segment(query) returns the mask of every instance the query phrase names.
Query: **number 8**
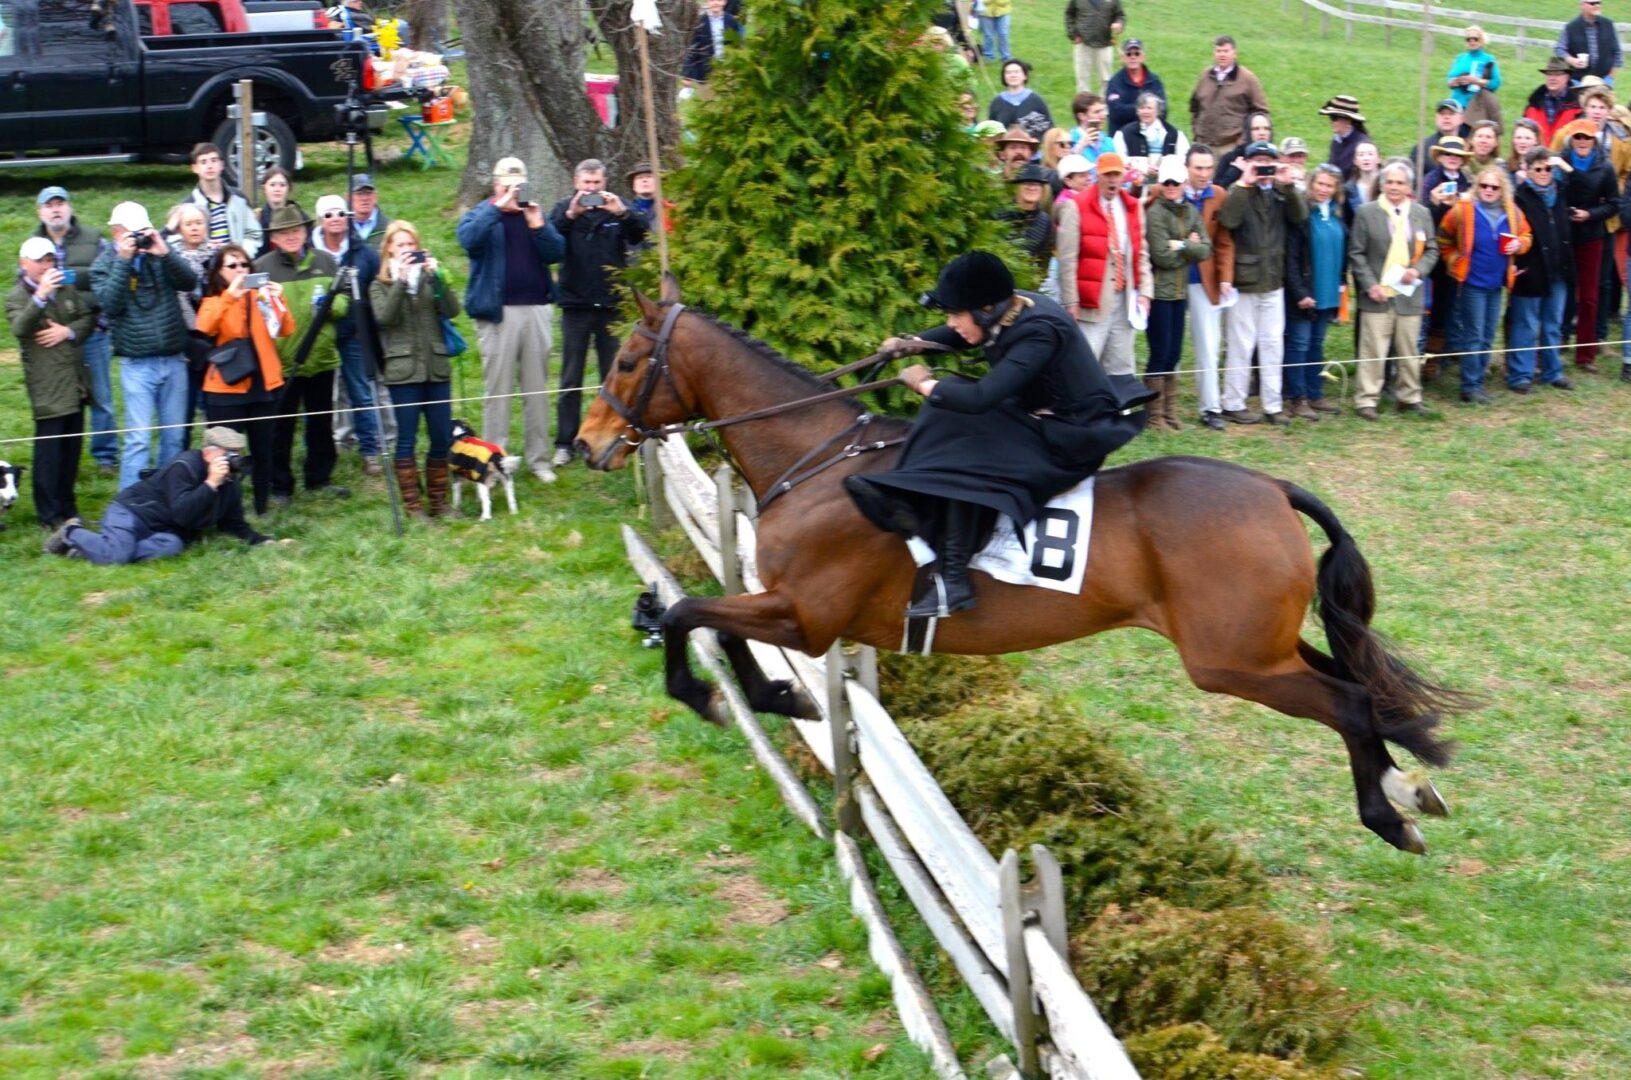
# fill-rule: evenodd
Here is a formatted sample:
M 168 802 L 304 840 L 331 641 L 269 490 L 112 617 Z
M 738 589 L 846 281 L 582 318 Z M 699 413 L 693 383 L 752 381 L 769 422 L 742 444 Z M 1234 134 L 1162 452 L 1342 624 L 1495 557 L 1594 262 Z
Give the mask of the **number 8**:
M 1078 537 L 1080 518 L 1074 511 L 1051 508 L 1046 508 L 1038 515 L 1031 567 L 1032 576 L 1057 581 L 1068 581 L 1073 573 L 1074 549 Z M 1065 531 L 1061 537 L 1050 526 L 1055 522 L 1060 523 Z M 1048 553 L 1057 553 L 1051 560 Z M 1056 560 L 1059 565 L 1049 565 Z

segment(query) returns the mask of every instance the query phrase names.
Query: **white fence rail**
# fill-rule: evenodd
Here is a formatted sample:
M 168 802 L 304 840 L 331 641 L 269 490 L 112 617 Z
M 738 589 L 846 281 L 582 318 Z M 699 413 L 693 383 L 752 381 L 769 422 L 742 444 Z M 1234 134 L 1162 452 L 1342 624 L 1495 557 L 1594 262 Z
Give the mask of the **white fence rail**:
M 1498 15 L 1403 0 L 1297 0 L 1302 5 L 1304 24 L 1308 23 L 1311 11 L 1320 14 L 1322 36 L 1329 36 L 1331 19 L 1341 20 L 1345 25 L 1345 36 L 1351 40 L 1355 24 L 1384 26 L 1390 43 L 1393 28 L 1420 31 L 1425 26 L 1433 34 L 1460 39 L 1467 25 L 1476 24 L 1484 28 L 1489 43 L 1514 46 L 1517 61 L 1524 61 L 1526 49 L 1544 55 L 1550 52 L 1564 23 L 1560 21 L 1537 18 Z M 1292 0 L 1282 0 L 1284 12 L 1290 13 Z
M 1022 888 L 1017 854 L 1010 850 L 999 863 L 970 831 L 876 698 L 876 664 L 868 649 L 856 657 L 837 646 L 822 660 L 752 642 L 749 647 L 769 678 L 794 678 L 822 710 L 820 721 L 794 721 L 797 732 L 834 779 L 839 832 L 831 834 L 813 800 L 764 733 L 733 682 L 711 634 L 693 634 L 690 645 L 725 692 L 728 710 L 797 817 L 821 837 L 833 839 L 841 871 L 851 885 L 852 907 L 868 928 L 872 956 L 890 980 L 908 1036 L 931 1055 L 937 1075 L 953 1080 L 966 1077 L 940 1016 L 883 915 L 854 838 L 868 832 L 924 922 L 998 1030 L 1014 1045 L 1022 1075 L 1063 1080 L 1139 1080 L 1130 1060 L 1070 971 L 1066 956 L 1063 897 L 1057 865 L 1043 847 L 1032 848 L 1033 883 Z M 729 471 L 709 478 L 678 438 L 646 443 L 641 455 L 654 526 L 680 525 L 726 591 L 758 591 L 752 521 L 736 507 Z M 646 582 L 657 581 L 660 598 L 669 605 L 685 594 L 636 532 L 623 527 L 630 561 Z

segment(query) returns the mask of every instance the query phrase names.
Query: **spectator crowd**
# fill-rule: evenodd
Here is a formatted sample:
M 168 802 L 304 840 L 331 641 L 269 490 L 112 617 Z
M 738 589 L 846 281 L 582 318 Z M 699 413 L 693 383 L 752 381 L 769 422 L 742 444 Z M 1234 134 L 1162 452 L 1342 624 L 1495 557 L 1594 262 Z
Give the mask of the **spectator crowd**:
M 1281 117 L 1231 35 L 1214 39 L 1211 65 L 1192 78 L 1161 78 L 1121 0 L 1069 0 L 1063 15 L 1077 82 L 1067 120 L 1030 86 L 1031 65 L 1008 49 L 1010 12 L 987 34 L 989 2 L 977 0 L 964 20 L 960 0 L 951 0 L 924 43 L 953 53 L 961 68 L 990 59 L 1001 87 L 981 113 L 967 81 L 962 104 L 968 131 L 990 149 L 989 167 L 1013 192 L 1002 217 L 1042 279 L 1042 290 L 1065 304 L 1108 372 L 1134 374 L 1142 352 L 1156 429 L 1179 429 L 1180 358 L 1189 345 L 1198 419 L 1205 425 L 1316 422 L 1345 410 L 1326 394 L 1336 371 L 1325 362 L 1330 327 L 1352 323 L 1356 355 L 1349 408 L 1362 420 L 1428 411 L 1422 386 L 1454 371 L 1458 401 L 1473 408 L 1491 405 L 1490 372 L 1499 371 L 1511 395 L 1574 390 L 1580 375 L 1598 372 L 1603 342 L 1631 337 L 1631 323 L 1622 324 L 1631 218 L 1631 112 L 1617 102 L 1614 84 L 1624 60 L 1616 30 L 1598 0 L 1583 0 L 1524 89 L 1503 109 L 1503 73 L 1482 29 L 1472 25 L 1444 75 L 1431 136 L 1409 147 L 1379 148 L 1356 97 L 1337 93 L 1310 116 Z M 1622 344 L 1618 377 L 1631 383 L 1631 349 Z M 1319 138 L 1281 132 L 1318 126 Z
M 67 188 L 47 185 L 35 197 L 39 226 L 19 245 L 16 278 L 5 305 L 34 419 L 33 496 L 48 553 L 100 562 L 127 562 L 173 555 L 212 528 L 258 544 L 272 539 L 246 524 L 245 505 L 261 518 L 298 496 L 318 500 L 350 497 L 334 480 L 341 455 L 354 447 L 364 476 L 382 475 L 386 450 L 407 511 L 432 518 L 448 510 L 453 421 L 453 358 L 466 347 L 450 321 L 464 310 L 475 320 L 486 393 L 482 437 L 500 447 L 509 440 L 512 397 L 522 397 L 525 463 L 538 482 L 550 483 L 573 458 L 589 349 L 603 379 L 618 349 L 612 325 L 620 298 L 613 276 L 643 249 L 656 222 L 651 167 L 641 163 L 623 177 L 628 200 L 609 188 L 606 166 L 594 159 L 576 165 L 572 193 L 547 210 L 527 197 L 527 166 L 510 156 L 494 165 L 492 194 L 464 215 L 456 231 L 471 273 L 462 299 L 416 226 L 387 213 L 370 174 L 353 175 L 347 192 L 319 194 L 306 214 L 284 169 L 267 170 L 258 207 L 223 182 L 223 154 L 207 142 L 192 150 L 193 191 L 165 211 L 161 227 L 140 202 L 120 202 L 103 224 L 80 219 Z M 91 460 L 104 475 L 117 477 L 118 494 L 97 530 L 84 526 L 75 497 L 89 411 Z M 553 410 L 548 399 L 553 315 L 558 305 L 562 319 L 560 390 Z M 206 429 L 201 450 L 188 449 L 200 412 Z
M 1063 118 L 1030 85 L 1031 65 L 1012 54 L 1009 0 L 950 0 L 923 41 L 962 65 L 993 63 L 1001 88 L 981 112 L 969 80 L 961 102 L 969 133 L 989 147 L 989 171 L 1013 192 L 1002 219 L 1109 373 L 1136 374 L 1142 351 L 1155 429 L 1181 429 L 1185 345 L 1192 357 L 1194 413 L 1206 427 L 1322 421 L 1345 409 L 1327 395 L 1326 341 L 1332 325 L 1353 324 L 1356 359 L 1350 408 L 1362 420 L 1427 411 L 1422 388 L 1454 367 L 1466 406 L 1487 407 L 1497 331 L 1505 327 L 1500 369 L 1511 395 L 1574 390 L 1579 374 L 1598 372 L 1602 341 L 1631 338 L 1631 314 L 1621 327 L 1631 226 L 1631 114 L 1614 96 L 1622 47 L 1598 0 L 1584 0 L 1537 72 L 1540 85 L 1502 101 L 1503 70 L 1475 25 L 1445 73 L 1432 135 L 1394 155 L 1379 149 L 1356 97 L 1334 94 L 1312 117 L 1280 118 L 1230 35 L 1212 42 L 1212 63 L 1192 80 L 1160 77 L 1120 0 L 1069 0 L 1064 13 L 1077 87 Z M 314 199 L 309 216 L 284 169 L 267 170 L 256 194 L 228 186 L 221 149 L 205 142 L 191 151 L 192 190 L 155 219 L 141 203 L 119 202 L 105 223 L 82 220 L 63 186 L 37 192 L 38 227 L 21 244 L 6 316 L 19 345 L 36 438 L 30 483 L 49 552 L 113 563 L 173 554 L 210 527 L 265 543 L 244 521 L 241 497 L 259 518 L 297 498 L 346 499 L 335 469 L 353 447 L 367 477 L 391 469 L 409 512 L 434 517 L 448 509 L 453 358 L 466 346 L 449 321 L 463 311 L 474 320 L 484 382 L 483 440 L 508 442 L 512 398 L 521 397 L 524 466 L 543 484 L 572 461 L 590 349 L 603 380 L 617 350 L 618 273 L 650 243 L 657 221 L 650 165 L 615 179 L 597 159 L 576 164 L 570 193 L 549 207 L 530 198 L 526 163 L 508 156 L 493 166 L 491 195 L 461 217 L 456 234 L 470 271 L 462 299 L 416 226 L 388 214 L 368 173 Z M 686 55 L 685 85 L 704 94 L 711 63 L 744 37 L 740 3 L 705 0 Z M 91 461 L 121 492 L 99 532 L 83 526 L 75 495 L 86 430 Z M 555 308 L 562 328 L 559 392 L 549 403 Z M 1275 130 L 1304 124 L 1328 127 L 1317 140 Z M 187 449 L 200 412 L 208 431 L 201 451 Z M 1631 383 L 1631 347 L 1621 344 L 1620 378 Z

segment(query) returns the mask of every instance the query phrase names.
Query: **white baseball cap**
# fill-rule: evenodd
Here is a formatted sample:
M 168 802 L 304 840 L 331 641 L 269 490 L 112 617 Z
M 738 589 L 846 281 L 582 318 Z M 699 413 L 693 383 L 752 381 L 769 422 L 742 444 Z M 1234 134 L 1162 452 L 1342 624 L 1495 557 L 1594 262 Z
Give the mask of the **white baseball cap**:
M 36 260 L 49 256 L 55 256 L 56 252 L 55 245 L 47 238 L 39 236 L 31 236 L 21 244 L 19 251 L 19 257 L 23 259 Z
M 122 227 L 131 232 L 151 230 L 153 226 L 145 208 L 139 203 L 127 201 L 116 204 L 109 218 L 109 225 Z
M 1158 169 L 1158 183 L 1176 182 L 1180 184 L 1187 182 L 1188 174 L 1185 162 L 1176 155 L 1164 155 Z
M 500 159 L 495 163 L 492 174 L 494 179 L 517 181 L 527 181 L 527 172 L 525 163 L 516 157 L 506 157 Z
M 1062 179 L 1074 174 L 1093 172 L 1093 167 L 1083 155 L 1075 154 L 1069 154 L 1060 159 L 1056 168 L 1057 175 Z

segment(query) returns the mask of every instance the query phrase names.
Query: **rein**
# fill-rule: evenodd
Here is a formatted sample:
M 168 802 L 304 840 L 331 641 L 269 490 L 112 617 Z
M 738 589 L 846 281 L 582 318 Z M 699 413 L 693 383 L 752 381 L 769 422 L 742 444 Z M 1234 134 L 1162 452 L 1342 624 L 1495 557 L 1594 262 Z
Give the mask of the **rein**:
M 674 326 L 686 305 L 676 302 L 669 306 L 659 330 L 654 333 L 639 323 L 633 331 L 655 343 L 641 387 L 632 406 L 618 398 L 603 381 L 598 396 L 626 422 L 636 438 L 623 440 L 634 445 L 648 438 L 665 439 L 668 435 L 706 433 L 733 425 L 774 417 L 810 406 L 902 384 L 900 376 L 866 382 L 851 388 L 842 388 L 716 420 L 679 422 L 649 428 L 643 418 L 660 382 L 666 382 L 676 398 L 680 398 L 667 356 Z M 841 461 L 904 443 L 907 437 L 867 441 L 857 439 L 877 417 L 863 411 L 851 425 L 804 454 L 769 485 L 765 497 L 758 503 L 759 512 L 781 495 Z M 898 357 L 898 353 L 882 351 L 819 376 L 819 381 L 830 382 L 846 374 L 872 366 L 880 366 Z M 940 351 L 953 351 L 935 342 L 919 342 L 922 346 Z M 826 459 L 815 460 L 841 442 L 842 446 Z

